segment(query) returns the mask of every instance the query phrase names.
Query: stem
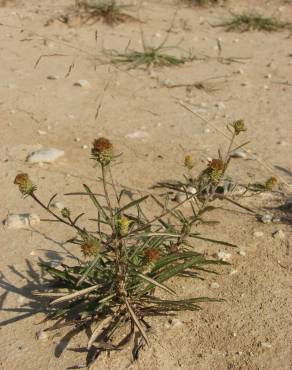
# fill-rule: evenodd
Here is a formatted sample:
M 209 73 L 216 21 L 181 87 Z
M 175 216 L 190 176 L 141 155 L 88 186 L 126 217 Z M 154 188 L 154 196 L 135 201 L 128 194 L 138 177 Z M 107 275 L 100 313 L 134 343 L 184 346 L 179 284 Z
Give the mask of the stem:
M 65 224 L 78 230 L 79 231 L 81 231 L 81 229 L 77 226 L 72 223 L 72 221 L 70 222 L 66 221 L 62 218 L 60 217 L 52 211 L 44 204 L 40 201 L 34 193 L 33 192 L 30 196 L 44 209 L 54 217 L 60 222 L 61 222 Z
M 101 163 L 102 175 L 102 179 L 104 191 L 105 196 L 108 208 L 110 213 L 111 221 L 111 227 L 113 231 L 115 230 L 114 219 L 113 211 L 112 208 L 108 192 L 106 180 L 106 169 L 104 165 L 102 164 Z

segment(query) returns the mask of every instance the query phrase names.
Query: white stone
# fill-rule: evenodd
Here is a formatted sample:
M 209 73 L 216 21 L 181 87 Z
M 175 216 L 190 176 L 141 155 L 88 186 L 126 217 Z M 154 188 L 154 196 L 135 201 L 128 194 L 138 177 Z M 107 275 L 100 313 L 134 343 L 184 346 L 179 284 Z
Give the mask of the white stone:
M 242 250 L 241 249 L 238 253 L 240 254 L 238 255 L 245 256 L 246 256 L 246 252 Z
M 265 75 L 266 80 L 267 79 L 271 79 L 272 78 L 272 74 L 268 73 L 270 74 Z
M 281 229 L 273 233 L 273 237 L 276 239 L 283 240 L 285 240 L 285 235 L 284 233 Z
M 236 158 L 247 158 L 247 157 L 246 153 L 242 150 L 240 149 L 236 149 L 238 150 L 233 150 L 230 154 L 231 157 Z
M 260 217 L 260 221 L 266 224 L 267 223 L 271 223 L 273 217 L 271 217 L 273 216 L 269 214 L 265 214 Z
M 212 282 L 210 286 L 212 289 L 216 289 L 220 288 L 220 286 L 217 282 L 213 282 L 213 284 Z
M 215 108 L 216 106 L 219 110 L 223 110 L 227 108 L 226 107 L 224 103 L 222 102 L 216 102 L 215 104 Z
M 88 145 L 82 145 L 81 148 L 84 149 L 88 149 Z
M 239 271 L 235 269 L 232 269 L 229 274 L 229 275 L 233 275 L 237 273 Z
M 38 130 L 38 134 L 41 135 L 46 135 L 47 133 L 47 132 L 42 130 Z
M 187 192 L 193 194 L 191 195 L 195 195 L 197 193 L 197 189 L 193 186 L 189 185 L 187 187 Z
M 183 324 L 179 319 L 175 318 L 171 320 L 170 325 L 171 323 L 171 328 L 179 328 L 183 326 Z
M 86 80 L 82 80 L 84 79 L 80 80 L 79 80 L 74 83 L 74 86 L 85 88 L 89 88 L 90 86 L 89 82 Z
M 9 214 L 5 220 L 5 224 L 8 229 L 24 229 L 29 228 L 38 224 L 40 221 L 39 217 L 35 214 L 31 213 L 25 213 L 21 214 Z
M 51 204 L 51 207 L 57 209 L 61 211 L 64 207 L 64 204 L 61 202 L 53 202 L 55 203 Z
M 78 137 L 74 139 L 75 141 L 76 142 L 80 142 L 81 139 Z
M 36 338 L 39 340 L 43 341 L 47 341 L 48 339 L 48 335 L 45 331 L 41 330 L 36 333 Z
M 180 203 L 184 202 L 187 198 L 187 195 L 186 194 L 182 192 L 178 192 L 177 194 L 176 192 L 175 198 L 174 200 L 179 203 Z
M 149 135 L 148 133 L 144 131 L 138 131 L 140 130 L 127 134 L 125 137 L 127 138 L 134 139 L 146 138 L 150 136 Z
M 261 346 L 265 348 L 272 348 L 272 344 L 271 344 L 268 342 L 261 342 Z
M 260 231 L 254 231 L 253 236 L 256 238 L 264 236 L 264 233 Z
M 219 259 L 225 261 L 226 263 L 229 259 L 230 261 L 231 255 L 231 254 L 227 252 L 221 251 L 220 251 L 216 254 Z
M 53 148 L 49 148 L 47 149 L 43 149 L 33 152 L 27 157 L 27 161 L 31 163 L 48 162 L 53 162 L 64 155 L 64 151 L 62 150 L 57 149 Z

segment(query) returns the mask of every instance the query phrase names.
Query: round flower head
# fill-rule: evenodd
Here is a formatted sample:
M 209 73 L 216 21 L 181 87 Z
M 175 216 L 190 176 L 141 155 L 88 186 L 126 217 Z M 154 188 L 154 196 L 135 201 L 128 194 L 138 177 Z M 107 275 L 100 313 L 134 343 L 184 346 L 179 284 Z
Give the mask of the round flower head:
M 113 157 L 113 147 L 112 143 L 106 138 L 102 137 L 101 138 L 94 140 L 92 150 L 91 149 L 92 154 L 97 160 L 100 164 L 105 165 L 109 164 Z
M 147 249 L 149 250 L 145 251 L 144 255 L 146 259 L 150 262 L 154 262 L 159 260 L 160 258 L 160 252 L 156 249 Z
M 186 155 L 184 161 L 184 165 L 187 169 L 191 170 L 194 166 L 192 158 L 190 155 Z
M 220 180 L 225 168 L 225 166 L 224 162 L 220 159 L 213 159 L 209 162 L 208 167 L 208 171 L 210 178 L 213 183 L 218 183 Z
M 18 185 L 19 187 L 20 192 L 24 195 L 30 195 L 36 190 L 36 186 L 34 186 L 27 173 L 20 173 L 15 177 L 14 184 Z
M 278 180 L 277 182 L 277 178 L 273 177 L 271 177 L 266 181 L 265 186 L 265 188 L 268 190 L 273 190 L 277 184 Z
M 128 219 L 128 218 L 124 216 L 117 220 L 117 224 L 118 230 L 121 236 L 123 236 L 127 235 L 129 231 L 129 227 L 132 222 L 132 221 Z
M 240 133 L 241 132 L 242 132 L 247 130 L 245 126 L 245 124 L 243 120 L 238 120 L 234 121 L 231 125 L 233 127 L 235 135 L 239 135 Z
M 101 249 L 101 246 L 99 240 L 92 238 L 93 239 L 89 239 L 81 245 L 81 251 L 82 251 L 84 256 L 86 257 L 95 256 L 99 254 Z

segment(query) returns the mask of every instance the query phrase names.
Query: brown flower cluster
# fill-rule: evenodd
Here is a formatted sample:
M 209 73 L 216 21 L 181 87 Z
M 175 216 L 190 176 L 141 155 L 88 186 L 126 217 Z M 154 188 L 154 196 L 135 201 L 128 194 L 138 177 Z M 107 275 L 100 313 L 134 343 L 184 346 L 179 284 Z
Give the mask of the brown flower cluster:
M 245 126 L 245 124 L 243 120 L 241 119 L 239 120 L 234 121 L 231 125 L 233 127 L 235 135 L 239 135 L 241 131 L 242 132 L 243 132 L 247 130 Z
M 95 139 L 93 143 L 92 150 L 91 149 L 92 154 L 97 160 L 99 162 L 103 165 L 106 165 L 110 163 L 110 162 L 113 158 L 113 145 L 107 138 L 101 137 L 102 138 Z
M 20 173 L 15 177 L 14 184 L 18 185 L 20 192 L 24 195 L 30 195 L 36 190 L 36 186 L 34 186 L 27 173 Z
M 150 262 L 154 262 L 159 260 L 160 258 L 160 252 L 156 249 L 147 249 L 149 250 L 145 251 L 144 255 L 146 259 Z
M 268 190 L 272 190 L 276 187 L 277 183 L 278 182 L 276 177 L 270 177 L 266 182 L 265 184 L 265 188 Z
M 81 250 L 84 256 L 86 257 L 95 256 L 99 254 L 101 249 L 101 246 L 99 240 L 93 238 L 88 240 L 81 245 Z

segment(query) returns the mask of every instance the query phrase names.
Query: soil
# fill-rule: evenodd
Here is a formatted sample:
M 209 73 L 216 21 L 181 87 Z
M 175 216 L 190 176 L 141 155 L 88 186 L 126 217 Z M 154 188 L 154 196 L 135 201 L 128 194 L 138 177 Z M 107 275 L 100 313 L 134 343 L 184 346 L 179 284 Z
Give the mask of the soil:
M 181 66 L 131 70 L 109 64 L 103 51 L 107 49 L 123 51 L 127 48 L 142 50 L 140 23 L 132 22 L 110 26 L 102 22 L 86 25 L 47 21 L 65 14 L 72 1 L 4 1 L 0 11 L 1 42 L 0 95 L 0 122 L 1 136 L 0 167 L 2 175 L 0 216 L 3 221 L 9 213 L 35 212 L 42 220 L 48 216 L 29 199 L 23 200 L 13 183 L 16 173 L 27 172 L 38 186 L 38 194 L 43 199 L 49 199 L 52 194 L 58 193 L 57 199 L 76 212 L 87 212 L 89 218 L 94 215 L 89 201 L 79 196 L 69 197 L 61 194 L 81 190 L 83 182 L 99 191 L 97 170 L 89 159 L 91 142 L 100 135 L 108 137 L 123 155 L 114 169 L 116 181 L 122 186 L 147 192 L 158 181 L 182 179 L 184 155 L 192 154 L 198 174 L 205 166 L 208 158 L 216 157 L 218 148 L 224 151 L 228 142 L 222 134 L 231 120 L 243 118 L 248 128 L 241 141 L 249 140 L 247 158 L 235 158 L 231 165 L 230 174 L 236 182 L 264 181 L 271 175 L 278 177 L 285 193 L 291 192 L 292 174 L 291 150 L 292 138 L 291 118 L 292 114 L 292 46 L 288 31 L 271 33 L 259 32 L 234 33 L 212 26 L 230 16 L 227 10 L 256 9 L 268 15 L 275 14 L 292 22 L 292 1 L 229 1 L 225 7 L 189 7 L 179 1 L 148 1 L 142 3 L 139 11 L 146 43 L 157 46 L 162 42 L 177 11 L 166 45 L 179 45 L 179 49 L 168 49 L 164 52 L 185 56 L 190 48 L 198 58 Z M 235 249 L 196 241 L 196 249 L 211 256 L 220 250 L 231 253 L 231 266 L 218 268 L 219 275 L 200 280 L 178 280 L 173 283 L 180 296 L 211 296 L 225 299 L 220 303 L 205 303 L 200 312 L 179 313 L 177 326 L 167 318 L 153 319 L 150 336 L 151 346 L 141 350 L 138 361 L 133 362 L 131 348 L 101 355 L 91 369 L 188 370 L 292 370 L 291 271 L 291 223 L 260 223 L 253 215 L 228 203 L 216 201 L 219 208 L 208 217 L 221 221 L 218 226 L 200 226 L 200 232 L 207 236 L 229 241 L 239 246 Z M 87 339 L 86 332 L 73 337 L 64 330 L 49 332 L 47 336 L 41 331 L 51 323 L 40 323 L 44 317 L 42 304 L 31 295 L 42 285 L 38 260 L 70 261 L 70 253 L 80 253 L 63 242 L 72 236 L 72 232 L 55 223 L 43 222 L 29 229 L 8 229 L 4 224 L 0 231 L 2 257 L 0 261 L 1 280 L 0 368 L 6 370 L 20 369 L 27 370 L 63 369 L 84 363 L 85 355 L 82 351 Z M 33 164 L 26 162 L 26 156 L 38 148 L 57 148 L 65 151 L 65 155 L 52 164 Z M 276 208 L 284 202 L 283 198 L 276 193 L 244 201 L 250 206 Z M 171 87 L 171 85 L 202 83 L 199 88 Z M 284 232 L 284 239 L 272 236 L 278 229 Z M 79 80 L 88 80 L 87 86 L 74 86 Z M 193 114 L 181 105 L 181 100 L 197 113 Z M 255 231 L 263 232 L 263 237 L 254 236 Z M 222 49 L 219 56 L 218 39 Z

